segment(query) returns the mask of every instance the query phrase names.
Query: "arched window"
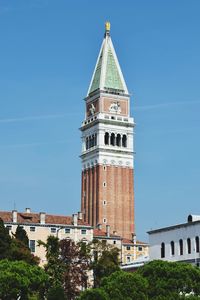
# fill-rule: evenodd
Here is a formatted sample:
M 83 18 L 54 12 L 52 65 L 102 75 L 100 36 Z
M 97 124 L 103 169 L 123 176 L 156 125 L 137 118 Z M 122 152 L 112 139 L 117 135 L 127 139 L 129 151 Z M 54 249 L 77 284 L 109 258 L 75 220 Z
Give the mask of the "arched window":
M 94 139 L 94 146 L 98 145 L 97 144 L 97 134 L 95 134 Z
M 190 254 L 191 254 L 191 240 L 189 237 L 187 240 L 187 253 Z
M 117 146 L 121 146 L 121 135 L 119 134 L 117 134 L 116 143 Z
M 171 247 L 171 254 L 172 256 L 175 255 L 175 246 L 174 241 L 171 241 L 170 245 Z
M 161 243 L 161 258 L 164 258 L 165 256 L 165 243 Z
M 122 145 L 123 147 L 127 147 L 127 136 L 125 135 L 123 135 L 122 140 Z
M 183 255 L 183 241 L 181 238 L 179 241 L 179 254 L 182 255 Z
M 111 135 L 110 144 L 113 146 L 115 146 L 115 134 L 113 132 Z
M 89 137 L 89 148 L 93 147 L 92 146 L 92 139 L 90 135 Z
M 109 134 L 107 131 L 104 136 L 104 139 L 105 145 L 109 145 Z
M 200 251 L 199 246 L 199 238 L 197 235 L 195 238 L 195 244 L 196 248 L 195 246 L 196 252 L 197 253 L 199 253 L 199 249 Z
M 89 144 L 88 137 L 86 139 L 86 151 L 89 147 Z

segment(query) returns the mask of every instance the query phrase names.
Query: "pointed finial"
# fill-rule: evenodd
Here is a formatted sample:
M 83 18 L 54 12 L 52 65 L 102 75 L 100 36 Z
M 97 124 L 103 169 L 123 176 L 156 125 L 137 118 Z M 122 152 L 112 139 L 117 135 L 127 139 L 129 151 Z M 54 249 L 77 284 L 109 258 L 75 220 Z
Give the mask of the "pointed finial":
M 105 26 L 105 33 L 108 34 L 109 34 L 110 30 L 110 22 L 108 21 L 106 21 Z

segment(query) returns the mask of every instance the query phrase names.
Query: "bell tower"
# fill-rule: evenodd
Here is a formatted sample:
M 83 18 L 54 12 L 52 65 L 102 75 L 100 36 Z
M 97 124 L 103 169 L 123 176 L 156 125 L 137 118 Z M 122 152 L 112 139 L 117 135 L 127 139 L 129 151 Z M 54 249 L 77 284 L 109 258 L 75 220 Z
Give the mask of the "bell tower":
M 134 231 L 134 193 L 133 184 L 134 164 L 133 135 L 134 121 L 130 114 L 130 97 L 110 36 L 110 23 L 106 22 L 104 38 L 102 44 L 94 71 L 85 101 L 85 118 L 80 129 L 82 133 L 82 151 L 81 155 L 82 165 L 82 179 L 81 202 L 81 208 L 85 221 L 94 226 L 101 224 L 104 230 L 109 224 L 111 232 L 115 232 L 125 238 L 131 238 Z

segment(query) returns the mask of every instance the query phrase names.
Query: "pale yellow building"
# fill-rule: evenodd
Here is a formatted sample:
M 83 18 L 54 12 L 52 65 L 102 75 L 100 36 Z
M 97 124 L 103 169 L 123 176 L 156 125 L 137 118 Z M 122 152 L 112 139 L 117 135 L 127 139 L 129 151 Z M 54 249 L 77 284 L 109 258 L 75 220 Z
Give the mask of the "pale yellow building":
M 106 232 L 102 230 L 100 224 L 95 228 L 94 228 L 83 221 L 82 214 L 80 212 L 71 216 L 54 215 L 45 213 L 46 212 L 35 213 L 31 212 L 30 208 L 26 208 L 24 212 L 19 212 L 15 210 L 11 212 L 5 211 L 0 211 L 0 217 L 4 222 L 5 226 L 10 230 L 10 234 L 15 233 L 17 226 L 22 226 L 28 235 L 30 249 L 32 253 L 40 258 L 40 264 L 43 265 L 46 263 L 46 257 L 45 248 L 42 246 L 38 246 L 38 240 L 45 242 L 50 235 L 56 236 L 60 239 L 70 239 L 76 242 L 76 243 L 81 241 L 87 243 L 92 242 L 94 238 L 103 241 L 119 249 L 120 261 L 121 265 L 131 264 L 141 258 L 148 256 L 149 249 L 148 244 L 142 242 L 136 241 L 136 237 L 134 235 L 132 240 L 124 239 L 115 232 L 111 234 L 109 225 L 106 226 Z

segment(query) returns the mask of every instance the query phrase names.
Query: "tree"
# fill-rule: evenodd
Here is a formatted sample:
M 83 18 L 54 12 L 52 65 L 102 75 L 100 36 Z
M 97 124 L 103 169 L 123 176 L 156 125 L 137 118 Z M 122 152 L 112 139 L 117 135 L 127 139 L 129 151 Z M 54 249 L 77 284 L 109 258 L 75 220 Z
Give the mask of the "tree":
M 0 259 L 10 258 L 11 242 L 11 238 L 9 234 L 9 230 L 4 226 L 4 223 L 2 219 L 0 217 Z
M 88 274 L 90 262 L 90 257 L 89 250 L 88 246 L 81 243 L 75 244 L 75 242 L 71 240 L 65 239 L 59 241 L 57 237 L 49 236 L 46 243 L 39 241 L 39 245 L 43 245 L 46 250 L 47 263 L 45 267 L 45 270 L 48 274 L 50 278 L 50 285 L 53 293 L 59 289 L 59 286 L 63 288 L 66 298 L 70 300 L 78 296 L 82 288 L 87 286 Z
M 109 300 L 144 300 L 148 299 L 147 296 L 147 289 L 148 285 L 147 280 L 143 278 L 140 274 L 134 273 L 130 273 L 122 271 L 118 271 L 107 277 L 103 278 L 101 283 L 101 287 L 108 295 Z
M 59 240 L 58 238 L 53 236 L 49 236 L 46 243 L 42 241 L 38 241 L 38 245 L 41 246 L 45 247 L 46 253 L 47 263 L 44 268 L 45 268 L 45 270 L 49 276 L 49 284 L 52 288 L 63 285 L 62 284 L 63 279 L 62 281 L 64 271 L 64 267 L 60 259 L 60 247 Z
M 23 242 L 15 238 L 12 238 L 10 252 L 10 259 L 16 261 L 16 260 L 19 261 L 21 260 L 26 262 L 32 265 L 38 265 L 39 263 L 39 259 L 38 257 L 33 255 L 30 250 L 27 246 L 25 246 Z
M 26 232 L 23 228 L 23 227 L 18 225 L 16 231 L 14 235 L 17 240 L 21 241 L 24 245 L 25 246 L 28 248 L 29 248 L 29 240 Z
M 79 296 L 78 300 L 108 300 L 110 299 L 105 291 L 101 288 L 94 288 L 96 289 L 91 289 L 85 290 L 85 291 L 81 293 L 80 298 Z
M 33 266 L 26 263 L 22 261 L 18 261 L 0 260 L 0 300 L 6 300 L 17 299 L 19 296 L 21 300 L 28 300 L 28 296 L 35 292 L 39 293 L 42 298 L 45 294 L 46 286 L 48 281 L 48 277 L 44 270 L 37 266 Z
M 65 296 L 64 290 L 62 286 L 59 285 L 55 286 L 54 284 L 54 286 L 50 288 L 48 293 L 47 296 L 47 300 L 66 300 L 67 298 Z
M 145 265 L 140 269 L 137 272 L 143 276 L 148 282 L 148 293 L 149 299 L 160 300 L 160 299 L 165 300 L 171 300 L 180 299 L 180 295 L 183 294 L 183 298 L 186 293 L 193 291 L 195 295 L 200 295 L 200 269 L 189 264 L 180 263 L 174 262 L 167 262 L 159 260 L 155 260 Z
M 119 263 L 119 249 L 103 242 L 102 241 L 94 240 L 92 245 L 94 256 L 94 260 L 91 264 L 91 269 L 93 270 L 94 276 L 94 286 L 99 288 L 102 278 L 106 277 L 115 272 L 120 270 Z
M 68 299 L 75 299 L 79 294 L 81 289 L 87 287 L 88 275 L 89 268 L 90 262 L 90 258 L 86 249 L 87 248 L 80 244 L 75 244 L 75 241 L 65 239 L 60 241 L 60 258 L 64 266 L 63 281 L 63 286 Z

